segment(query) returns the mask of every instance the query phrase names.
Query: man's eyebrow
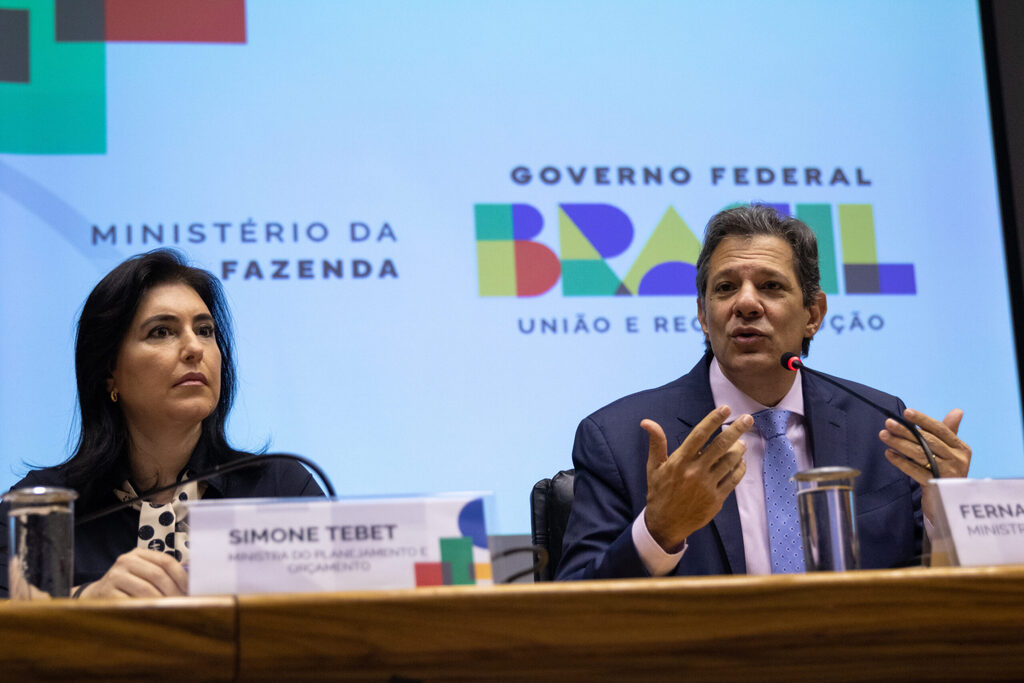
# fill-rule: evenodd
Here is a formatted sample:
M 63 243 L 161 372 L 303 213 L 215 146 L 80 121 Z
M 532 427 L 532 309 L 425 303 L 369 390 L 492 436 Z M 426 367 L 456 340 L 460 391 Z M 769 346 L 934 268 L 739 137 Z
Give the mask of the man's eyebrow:
M 769 266 L 757 266 L 754 270 L 755 274 L 783 278 L 789 278 L 793 276 L 782 270 Z M 733 275 L 742 268 L 739 267 L 729 267 L 720 269 L 712 274 L 712 278 L 717 276 L 728 275 Z

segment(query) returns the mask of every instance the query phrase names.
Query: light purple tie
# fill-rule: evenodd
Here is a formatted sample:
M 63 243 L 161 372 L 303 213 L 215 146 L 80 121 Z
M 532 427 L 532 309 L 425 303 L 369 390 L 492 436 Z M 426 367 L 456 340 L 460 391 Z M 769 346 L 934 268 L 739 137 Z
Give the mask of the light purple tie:
M 765 440 L 765 453 L 763 465 L 763 478 L 768 526 L 772 573 L 799 573 L 805 570 L 796 497 L 796 486 L 790 479 L 797 471 L 796 455 L 792 445 L 785 433 L 790 410 L 764 410 L 753 415 L 756 426 Z

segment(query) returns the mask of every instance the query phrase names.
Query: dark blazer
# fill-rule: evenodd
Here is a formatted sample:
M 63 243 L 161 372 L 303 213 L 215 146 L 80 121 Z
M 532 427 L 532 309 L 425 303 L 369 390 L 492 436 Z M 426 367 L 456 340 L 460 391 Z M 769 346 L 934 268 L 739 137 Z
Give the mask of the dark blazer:
M 694 426 L 715 408 L 709 382 L 710 355 L 706 356 L 686 375 L 664 386 L 624 397 L 590 415 L 579 424 L 574 445 L 575 493 L 556 579 L 577 579 L 639 577 L 648 575 L 632 541 L 631 525 L 646 504 L 648 436 L 639 426 L 642 419 L 653 419 L 664 428 L 670 454 L 681 444 Z M 855 481 L 856 522 L 862 568 L 887 568 L 911 565 L 920 556 L 922 535 L 921 490 L 915 482 L 887 462 L 878 434 L 885 421 L 878 411 L 808 373 L 801 373 L 809 445 L 814 466 L 848 466 L 862 471 Z M 735 493 L 731 493 L 713 521 L 687 538 L 688 549 L 673 573 L 677 575 L 745 574 L 746 570 L 742 533 Z M 901 415 L 905 406 L 899 399 L 862 385 L 835 378 L 843 384 Z

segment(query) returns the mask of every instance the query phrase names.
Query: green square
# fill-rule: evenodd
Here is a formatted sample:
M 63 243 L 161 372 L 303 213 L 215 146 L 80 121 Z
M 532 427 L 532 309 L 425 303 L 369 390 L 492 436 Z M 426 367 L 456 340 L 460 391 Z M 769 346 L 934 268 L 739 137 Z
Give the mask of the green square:
M 473 550 L 472 539 L 468 537 L 461 537 L 457 538 L 440 538 L 441 562 L 451 564 L 452 585 L 471 585 L 476 583 L 473 565 Z
M 476 204 L 474 208 L 475 214 L 476 236 L 477 241 L 490 240 L 513 240 L 514 236 L 511 204 Z

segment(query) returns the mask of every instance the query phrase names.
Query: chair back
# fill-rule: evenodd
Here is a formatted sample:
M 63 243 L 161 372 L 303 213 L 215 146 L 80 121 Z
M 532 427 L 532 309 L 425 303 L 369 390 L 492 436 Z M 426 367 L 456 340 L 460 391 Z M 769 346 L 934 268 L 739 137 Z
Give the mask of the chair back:
M 551 478 L 538 481 L 531 493 L 531 509 L 532 543 L 548 550 L 549 562 L 543 569 L 534 571 L 535 581 L 553 581 L 562 552 L 562 543 L 573 501 L 574 469 L 560 471 Z

